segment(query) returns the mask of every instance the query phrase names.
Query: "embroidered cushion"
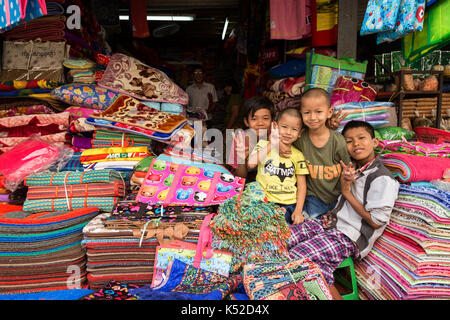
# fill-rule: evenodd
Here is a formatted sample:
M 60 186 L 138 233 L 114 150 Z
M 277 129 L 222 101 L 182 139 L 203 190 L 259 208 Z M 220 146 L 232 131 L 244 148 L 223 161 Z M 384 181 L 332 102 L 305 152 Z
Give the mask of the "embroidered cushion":
M 113 101 L 117 98 L 118 94 L 114 92 L 104 88 L 91 84 L 68 84 L 59 87 L 52 90 L 51 95 L 53 97 L 68 104 L 78 106 L 95 109 L 103 110 L 109 107 Z

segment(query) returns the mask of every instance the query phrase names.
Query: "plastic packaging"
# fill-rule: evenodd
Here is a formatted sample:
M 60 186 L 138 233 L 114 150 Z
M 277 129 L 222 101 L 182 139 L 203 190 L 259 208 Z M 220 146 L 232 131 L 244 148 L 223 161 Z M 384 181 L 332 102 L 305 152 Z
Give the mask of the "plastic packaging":
M 28 175 L 46 170 L 52 168 L 59 170 L 65 165 L 73 154 L 73 150 L 61 143 L 49 143 L 42 140 L 39 135 L 33 135 L 28 139 L 12 148 L 12 149 L 0 155 L 0 184 L 11 191 L 15 191 Z
M 405 129 L 400 127 L 384 127 L 386 128 L 382 128 L 376 129 L 376 130 L 383 141 L 384 140 L 400 140 L 404 139 L 408 140 L 414 137 L 414 132 Z

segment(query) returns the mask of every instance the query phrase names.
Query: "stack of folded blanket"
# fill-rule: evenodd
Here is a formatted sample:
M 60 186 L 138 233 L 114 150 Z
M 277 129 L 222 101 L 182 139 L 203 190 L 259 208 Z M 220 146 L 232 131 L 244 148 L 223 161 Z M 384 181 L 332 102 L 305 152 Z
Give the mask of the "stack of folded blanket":
M 20 206 L 1 206 L 0 211 L 0 294 L 9 294 L 81 288 L 86 287 L 86 260 L 85 251 L 81 245 L 83 227 L 99 213 L 98 208 L 92 207 L 66 211 L 41 213 L 37 215 L 22 210 Z
M 151 139 L 143 136 L 125 132 L 123 131 L 116 131 L 112 129 L 108 130 L 104 129 L 98 129 L 94 131 L 92 141 L 91 139 L 92 148 L 97 148 L 120 147 L 143 147 L 141 146 L 149 147 L 151 143 Z
M 197 242 L 202 221 L 210 211 L 207 207 L 202 210 L 179 207 L 163 208 L 147 204 L 135 203 L 133 199 L 128 198 L 117 204 L 112 213 L 105 213 L 98 216 L 94 219 L 83 229 L 84 237 L 83 244 L 87 251 L 87 266 L 89 287 L 94 290 L 99 289 L 112 280 L 139 285 L 151 284 L 153 276 L 153 267 L 155 259 L 156 248 L 159 244 L 158 238 L 162 235 L 165 240 L 170 240 L 166 237 L 175 226 L 180 224 L 189 229 L 185 235 L 183 241 Z M 153 223 L 159 220 L 159 224 Z
M 61 15 L 48 15 L 31 20 L 24 24 L 19 25 L 4 34 L 6 40 L 15 41 L 24 41 L 35 40 L 36 38 L 40 38 L 44 41 L 61 41 L 65 40 L 66 18 L 64 15 L 60 14 Z
M 381 237 L 376 241 L 372 250 L 365 258 L 354 264 L 361 298 L 368 299 L 393 300 L 418 299 L 443 299 L 448 300 L 450 296 L 450 193 L 434 188 L 415 186 L 401 185 L 398 198 L 393 209 L 390 221 Z
M 450 167 L 450 158 L 440 157 L 435 157 L 397 153 L 391 153 L 389 154 L 382 154 L 381 159 L 384 165 L 392 172 L 393 176 L 402 182 L 410 182 L 431 181 L 437 179 L 442 179 L 445 170 Z
M 66 132 L 69 125 L 69 113 L 65 112 L 60 113 L 46 114 L 30 114 L 5 117 L 0 118 L 0 153 L 6 152 L 27 139 L 34 134 L 39 134 L 42 140 L 48 142 L 60 142 L 65 143 L 69 141 L 69 134 Z
M 23 203 L 24 211 L 37 212 L 70 210 L 87 207 L 98 207 L 101 212 L 110 212 L 116 203 L 124 197 L 126 193 L 126 185 L 120 173 L 114 170 L 94 170 L 85 172 L 69 171 L 41 173 L 29 175 L 26 179 L 24 183 L 28 188 L 27 200 Z

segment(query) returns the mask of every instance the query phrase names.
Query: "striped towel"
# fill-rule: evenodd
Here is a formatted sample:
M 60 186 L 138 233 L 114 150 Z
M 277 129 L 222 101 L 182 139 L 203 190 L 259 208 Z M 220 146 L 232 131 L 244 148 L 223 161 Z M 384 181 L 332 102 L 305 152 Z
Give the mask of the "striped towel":
M 70 185 L 74 184 L 95 183 L 107 183 L 112 182 L 118 180 L 122 180 L 123 175 L 119 172 L 114 170 L 92 170 L 94 171 L 79 172 L 69 171 L 49 173 L 34 174 L 27 177 L 24 182 L 25 186 L 40 186 L 47 185 L 45 186 L 63 185 L 65 184 Z
M 82 152 L 74 152 L 71 158 L 70 159 L 61 170 L 62 171 L 84 171 L 83 165 L 81 164 L 80 159 Z
M 45 199 L 31 200 L 26 200 L 23 205 L 23 210 L 30 212 L 39 212 L 73 210 L 81 208 L 90 207 L 97 207 L 102 212 L 111 212 L 114 206 L 122 198 L 114 197 L 80 197 L 76 198 Z
M 60 185 L 52 186 L 37 186 L 29 187 L 27 195 L 28 200 L 56 198 L 65 198 L 66 196 L 70 198 L 81 197 L 125 197 L 125 186 L 124 182 L 118 180 L 110 183 L 96 183 L 82 184 L 70 185 L 66 187 Z

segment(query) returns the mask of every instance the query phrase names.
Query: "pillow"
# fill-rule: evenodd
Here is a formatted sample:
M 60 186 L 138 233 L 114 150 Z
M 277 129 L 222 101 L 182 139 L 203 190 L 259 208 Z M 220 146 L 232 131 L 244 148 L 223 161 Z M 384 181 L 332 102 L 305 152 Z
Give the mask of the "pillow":
M 397 17 L 401 0 L 394 0 L 390 1 L 380 0 L 369 0 L 366 9 L 364 18 L 360 32 L 360 36 L 389 30 L 393 30 L 397 20 Z
M 357 78 L 346 76 L 342 76 L 337 79 L 331 97 L 330 101 L 332 107 L 349 102 L 374 101 L 377 95 L 377 90 L 372 86 L 368 83 L 363 80 Z
M 117 93 L 95 85 L 91 84 L 68 84 L 59 87 L 52 90 L 51 95 L 53 97 L 68 104 L 73 105 L 89 108 L 103 110 L 110 106 L 117 97 Z
M 167 102 L 176 103 L 184 105 L 188 104 L 189 98 L 186 92 L 176 85 L 166 74 L 159 70 L 144 64 L 135 58 L 117 53 L 112 56 L 110 61 L 101 80 L 98 83 L 99 86 L 134 97 L 140 100 L 144 100 L 160 102 Z

